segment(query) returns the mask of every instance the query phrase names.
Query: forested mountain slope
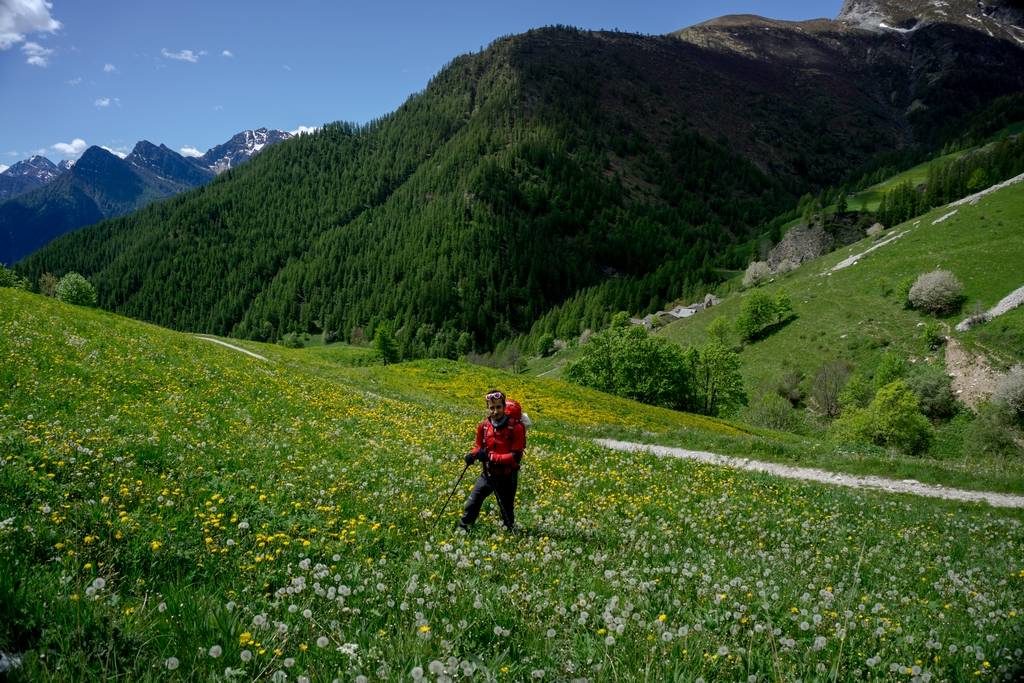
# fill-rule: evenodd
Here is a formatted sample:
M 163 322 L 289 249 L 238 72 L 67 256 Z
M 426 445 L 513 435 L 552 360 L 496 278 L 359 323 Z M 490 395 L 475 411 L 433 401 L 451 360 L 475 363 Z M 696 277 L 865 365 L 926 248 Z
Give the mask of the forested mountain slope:
M 614 277 L 636 282 L 621 307 L 641 307 L 710 277 L 710 266 L 742 261 L 734 249 L 802 192 L 835 180 L 880 152 L 932 140 L 938 130 L 999 95 L 1024 90 L 1024 51 L 962 27 L 936 24 L 908 36 L 870 33 L 823 20 L 813 32 L 803 25 L 774 24 L 766 31 L 758 18 L 731 18 L 732 41 L 750 49 L 726 49 L 706 25 L 682 38 L 547 28 L 497 41 L 479 54 L 459 57 L 392 115 L 361 128 L 337 124 L 269 150 L 250 163 L 187 195 L 61 239 L 21 265 L 28 276 L 77 270 L 94 280 L 104 307 L 173 327 L 274 340 L 288 331 L 370 332 L 384 320 L 398 324 L 407 352 L 445 354 L 489 346 L 527 328 L 539 315 L 581 289 Z M 659 268 L 664 277 L 639 279 Z

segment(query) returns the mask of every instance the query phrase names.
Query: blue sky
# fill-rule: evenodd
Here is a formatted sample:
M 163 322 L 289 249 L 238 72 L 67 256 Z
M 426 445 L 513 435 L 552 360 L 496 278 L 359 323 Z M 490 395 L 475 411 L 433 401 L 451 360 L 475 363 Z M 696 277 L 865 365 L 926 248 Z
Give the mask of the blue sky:
M 394 110 L 412 93 L 422 90 L 432 75 L 458 54 L 476 51 L 501 36 L 555 23 L 594 29 L 609 28 L 651 34 L 666 33 L 722 14 L 751 13 L 785 20 L 837 15 L 842 1 L 669 1 L 573 0 L 392 2 L 217 0 L 51 0 L 0 0 L 0 166 L 40 153 L 55 161 L 78 157 L 87 145 L 100 145 L 124 154 L 140 139 L 201 152 L 244 129 L 263 126 L 291 130 L 337 120 L 364 122 Z

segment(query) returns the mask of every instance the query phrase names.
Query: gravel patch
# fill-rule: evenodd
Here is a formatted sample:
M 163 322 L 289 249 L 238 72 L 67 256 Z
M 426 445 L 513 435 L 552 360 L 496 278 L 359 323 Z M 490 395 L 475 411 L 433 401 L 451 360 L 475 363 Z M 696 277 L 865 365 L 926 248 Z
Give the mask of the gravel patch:
M 687 459 L 714 465 L 749 471 L 761 472 L 784 478 L 815 482 L 853 488 L 867 488 L 893 493 L 905 493 L 921 496 L 970 502 L 984 502 L 996 507 L 1024 508 L 1024 496 L 982 491 L 971 491 L 921 483 L 914 480 L 895 480 L 882 477 L 851 475 L 810 468 L 798 467 L 679 448 L 596 438 L 597 444 L 613 450 L 633 452 L 644 451 L 657 455 Z
M 975 326 L 989 321 L 1023 304 L 1024 304 L 1024 286 L 1022 286 L 1012 292 L 1001 300 L 994 306 L 982 314 L 980 318 L 973 316 L 966 318 L 956 325 L 956 330 L 963 332 L 968 330 Z

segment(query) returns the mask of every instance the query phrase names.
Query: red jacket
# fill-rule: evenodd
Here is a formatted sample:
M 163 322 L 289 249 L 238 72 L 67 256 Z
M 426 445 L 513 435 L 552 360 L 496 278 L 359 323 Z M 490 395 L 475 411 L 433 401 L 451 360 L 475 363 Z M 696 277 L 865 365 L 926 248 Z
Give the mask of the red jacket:
M 523 452 L 526 445 L 526 435 L 525 428 L 519 420 L 509 418 L 502 428 L 496 429 L 489 419 L 485 419 L 477 426 L 474 451 L 479 452 L 482 447 L 487 449 L 489 456 L 489 462 L 485 464 L 485 470 L 490 474 L 501 476 L 506 476 L 518 471 Z

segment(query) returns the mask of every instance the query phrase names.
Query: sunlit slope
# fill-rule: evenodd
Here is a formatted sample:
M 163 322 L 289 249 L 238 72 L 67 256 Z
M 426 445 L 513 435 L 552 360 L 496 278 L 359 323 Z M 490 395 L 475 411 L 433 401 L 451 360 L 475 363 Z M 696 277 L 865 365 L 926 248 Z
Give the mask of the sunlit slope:
M 743 368 L 750 389 L 767 388 L 788 370 L 797 369 L 810 376 L 824 363 L 842 358 L 857 364 L 890 349 L 913 359 L 927 356 L 921 339 L 922 325 L 936 319 L 905 308 L 899 291 L 902 282 L 938 268 L 951 270 L 963 283 L 966 302 L 962 312 L 943 319 L 951 328 L 976 305 L 986 310 L 1024 282 L 1024 184 L 1017 184 L 984 197 L 975 205 L 967 204 L 951 208 L 941 207 L 888 231 L 887 237 L 898 233 L 902 236 L 860 257 L 854 265 L 830 272 L 838 264 L 878 244 L 869 238 L 806 264 L 760 288 L 771 293 L 786 292 L 791 296 L 796 319 L 765 339 L 746 346 L 742 352 Z M 719 316 L 734 321 L 748 292 L 728 297 L 722 305 L 667 326 L 659 333 L 683 344 L 703 342 L 708 325 Z M 996 354 L 995 360 L 1006 363 L 1024 359 L 1020 344 L 1009 343 L 990 350 Z M 990 333 L 983 325 L 965 336 L 970 340 Z M 1016 333 L 1017 338 L 1024 336 L 1023 328 Z
M 408 679 L 412 672 L 517 680 L 624 680 L 812 678 L 834 670 L 839 680 L 918 667 L 938 680 L 1014 676 L 1024 641 L 1024 530 L 1021 513 L 790 483 L 677 461 L 602 451 L 584 438 L 593 425 L 613 420 L 627 427 L 708 429 L 726 439 L 735 427 L 647 408 L 561 385 L 451 364 L 343 369 L 305 361 L 304 351 L 245 344 L 268 357 L 267 363 L 199 339 L 8 289 L 0 289 L 0 612 L 0 652 L 23 654 L 19 674 L 30 680 L 100 678 L 205 680 L 231 673 L 247 680 L 286 671 L 289 679 Z M 535 420 L 520 487 L 518 516 L 527 533 L 507 537 L 498 531 L 492 503 L 470 537 L 449 532 L 466 480 L 437 529 L 430 518 L 452 486 L 479 410 L 479 394 L 496 383 L 527 398 Z

